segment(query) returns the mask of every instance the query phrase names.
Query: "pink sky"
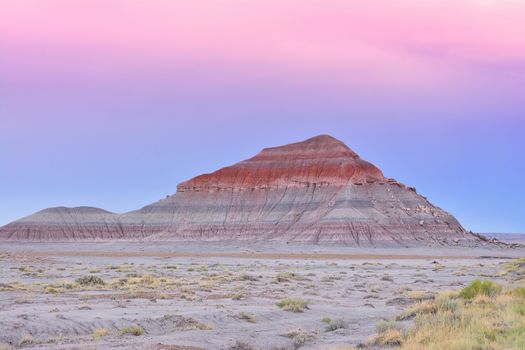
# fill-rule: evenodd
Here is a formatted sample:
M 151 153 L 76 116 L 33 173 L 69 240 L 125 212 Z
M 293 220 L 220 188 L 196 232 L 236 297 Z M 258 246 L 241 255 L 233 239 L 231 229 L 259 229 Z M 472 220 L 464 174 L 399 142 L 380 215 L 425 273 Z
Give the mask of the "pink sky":
M 253 155 L 260 148 L 296 141 L 322 133 L 332 133 L 382 169 L 385 174 L 415 186 L 475 230 L 519 231 L 525 228 L 523 212 L 525 165 L 517 155 L 525 154 L 525 0 L 39 0 L 0 0 L 0 165 L 10 170 L 0 172 L 0 223 L 52 205 L 94 205 L 117 211 L 130 210 L 174 192 L 175 183 Z M 510 203 L 495 208 L 491 203 Z
M 507 69 L 524 68 L 525 52 L 525 3 L 521 1 L 449 1 L 379 1 L 273 0 L 201 1 L 191 0 L 173 1 L 161 0 L 139 1 L 93 0 L 0 0 L 0 46 L 11 69 L 30 75 L 41 71 L 42 67 L 58 67 L 65 74 L 82 70 L 93 78 L 98 75 L 117 74 L 119 70 L 134 70 L 138 67 L 178 67 L 198 64 L 203 71 L 213 71 L 217 65 L 247 75 L 262 73 L 298 76 L 308 74 L 313 78 L 337 76 L 342 82 L 351 77 L 358 81 L 376 81 L 395 86 L 439 84 L 453 75 L 458 75 L 458 83 L 464 83 L 477 78 L 478 70 Z

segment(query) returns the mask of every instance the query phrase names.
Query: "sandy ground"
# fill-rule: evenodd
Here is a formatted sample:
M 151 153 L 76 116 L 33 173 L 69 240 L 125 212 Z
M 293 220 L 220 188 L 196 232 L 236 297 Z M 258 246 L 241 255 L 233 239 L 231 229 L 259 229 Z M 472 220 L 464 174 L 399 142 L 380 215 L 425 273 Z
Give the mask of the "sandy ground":
M 247 349 L 249 344 L 255 349 L 329 349 L 360 344 L 374 334 L 376 323 L 392 318 L 409 304 L 428 298 L 440 291 L 460 288 L 477 277 L 498 280 L 502 264 L 513 257 L 525 256 L 525 250 L 440 248 L 361 249 L 338 247 L 301 247 L 213 245 L 200 246 L 195 244 L 102 242 L 98 243 L 13 243 L 1 242 L 0 250 L 0 349 L 14 347 L 50 349 Z M 301 298 L 309 303 L 301 313 L 283 310 L 275 304 L 286 298 Z M 83 284 L 75 280 L 88 276 L 99 276 L 105 284 Z M 137 336 L 121 333 L 127 327 L 139 327 L 145 332 Z M 246 347 L 233 347 L 236 342 L 243 342 Z

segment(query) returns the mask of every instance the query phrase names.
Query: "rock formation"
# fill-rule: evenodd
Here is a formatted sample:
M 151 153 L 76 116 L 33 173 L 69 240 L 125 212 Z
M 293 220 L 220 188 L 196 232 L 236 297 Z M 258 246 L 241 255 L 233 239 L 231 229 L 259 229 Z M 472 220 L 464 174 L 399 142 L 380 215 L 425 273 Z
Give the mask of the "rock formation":
M 107 239 L 122 238 L 124 234 L 120 227 L 117 215 L 102 209 L 90 207 L 79 207 L 73 208 L 58 207 L 45 209 L 0 228 L 0 238 L 16 239 L 21 240 L 87 240 L 97 238 Z
M 0 228 L 0 237 L 14 239 L 41 239 L 146 238 L 152 240 L 272 241 L 323 244 L 343 244 L 355 246 L 376 246 L 434 244 L 476 244 L 479 239 L 465 231 L 453 216 L 434 206 L 412 188 L 385 177 L 377 167 L 363 160 L 343 143 L 329 136 L 322 135 L 304 141 L 283 146 L 265 149 L 252 158 L 209 174 L 201 175 L 177 185 L 177 193 L 139 210 L 119 215 L 92 208 L 48 209 Z

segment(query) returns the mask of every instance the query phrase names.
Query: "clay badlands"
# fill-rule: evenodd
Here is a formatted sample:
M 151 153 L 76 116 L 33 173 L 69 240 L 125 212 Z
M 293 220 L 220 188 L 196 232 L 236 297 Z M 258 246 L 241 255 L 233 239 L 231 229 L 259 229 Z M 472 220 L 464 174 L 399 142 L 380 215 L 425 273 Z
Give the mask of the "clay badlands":
M 323 350 L 387 349 L 410 350 L 523 349 L 523 302 L 521 284 L 525 277 L 525 261 L 510 260 L 524 255 L 523 247 L 490 241 L 466 231 L 452 215 L 435 206 L 413 189 L 387 177 L 341 142 L 329 136 L 318 136 L 302 142 L 265 149 L 250 159 L 179 184 L 175 194 L 136 211 L 120 214 L 89 207 L 46 209 L 0 228 L 0 350 L 24 348 L 44 350 L 104 349 L 127 350 Z M 504 291 L 468 301 L 458 293 L 476 278 L 490 279 L 491 291 Z M 484 327 L 488 324 L 498 328 L 498 334 Z M 456 327 L 447 326 L 450 321 L 461 320 Z
M 123 214 L 114 214 L 101 209 L 86 207 L 68 208 L 62 207 L 46 209 L 0 228 L 0 238 L 11 240 L 47 240 L 140 239 L 164 241 L 170 240 L 197 241 L 235 241 L 240 242 L 269 241 L 312 244 L 343 244 L 349 246 L 475 245 L 481 242 L 478 237 L 466 232 L 453 216 L 432 204 L 412 188 L 384 176 L 378 168 L 362 159 L 341 141 L 325 134 L 304 141 L 266 149 L 249 159 L 211 173 L 198 176 L 178 185 L 175 194 L 138 210 Z

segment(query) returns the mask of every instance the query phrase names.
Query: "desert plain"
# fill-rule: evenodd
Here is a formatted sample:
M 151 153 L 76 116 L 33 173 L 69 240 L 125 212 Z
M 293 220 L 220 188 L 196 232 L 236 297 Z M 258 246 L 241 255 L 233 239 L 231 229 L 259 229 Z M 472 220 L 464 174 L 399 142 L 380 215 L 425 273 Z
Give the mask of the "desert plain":
M 57 242 L 1 242 L 0 251 L 0 348 L 57 349 L 233 349 L 318 349 L 385 348 L 374 343 L 373 339 L 382 323 L 389 322 L 412 305 L 433 299 L 440 292 L 461 289 L 477 278 L 504 283 L 511 277 L 503 272 L 505 264 L 525 255 L 525 250 L 517 247 L 512 249 L 487 246 L 467 249 L 456 247 L 384 248 L 352 248 L 337 246 L 240 245 L 234 242 L 197 244 L 169 242 L 117 242 Z M 413 320 L 409 317 L 398 320 L 399 327 L 410 328 Z

